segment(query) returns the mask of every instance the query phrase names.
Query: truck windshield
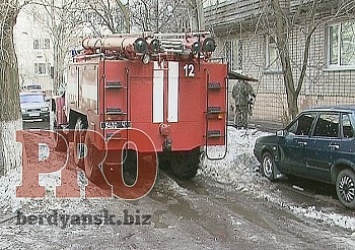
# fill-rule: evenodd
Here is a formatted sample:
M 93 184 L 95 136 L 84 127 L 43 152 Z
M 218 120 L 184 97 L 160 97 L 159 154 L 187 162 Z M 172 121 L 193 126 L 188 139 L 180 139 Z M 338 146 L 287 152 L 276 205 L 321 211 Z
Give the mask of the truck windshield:
M 45 101 L 44 96 L 42 95 L 23 95 L 21 96 L 20 97 L 20 101 L 21 105 L 23 103 L 44 103 Z

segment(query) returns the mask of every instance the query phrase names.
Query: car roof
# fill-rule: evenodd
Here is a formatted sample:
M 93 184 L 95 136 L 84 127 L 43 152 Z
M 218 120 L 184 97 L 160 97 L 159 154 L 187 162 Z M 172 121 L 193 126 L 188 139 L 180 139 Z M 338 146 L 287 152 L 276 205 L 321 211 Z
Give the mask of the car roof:
M 325 111 L 329 111 L 346 112 L 355 112 L 355 105 L 335 105 L 331 106 L 323 106 L 311 108 L 303 111 L 304 112 Z
M 26 85 L 23 87 L 36 86 L 39 87 L 37 86 L 41 87 L 41 85 L 39 84 L 29 84 L 27 85 Z

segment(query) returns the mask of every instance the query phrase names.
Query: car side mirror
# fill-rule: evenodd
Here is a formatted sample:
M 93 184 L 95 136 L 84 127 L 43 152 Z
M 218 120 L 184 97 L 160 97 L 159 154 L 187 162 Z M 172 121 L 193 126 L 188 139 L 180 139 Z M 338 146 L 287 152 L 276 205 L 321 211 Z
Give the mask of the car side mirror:
M 286 131 L 283 129 L 284 130 L 280 130 L 276 131 L 276 135 L 279 136 L 285 136 L 286 135 Z

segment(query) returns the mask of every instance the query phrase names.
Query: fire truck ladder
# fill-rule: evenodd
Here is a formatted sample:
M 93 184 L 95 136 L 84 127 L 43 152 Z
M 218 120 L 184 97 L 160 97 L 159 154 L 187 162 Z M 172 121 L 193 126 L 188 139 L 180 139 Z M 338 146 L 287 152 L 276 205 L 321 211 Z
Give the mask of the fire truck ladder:
M 207 68 L 205 70 L 207 82 L 206 101 L 207 105 L 207 109 L 205 113 L 206 117 L 206 122 L 205 141 L 206 149 L 205 153 L 208 160 L 219 160 L 224 159 L 227 153 L 228 149 L 228 133 L 226 124 L 224 122 L 224 132 L 217 130 L 210 130 L 209 125 L 213 120 L 220 119 L 224 120 L 228 113 L 220 107 L 210 106 L 210 97 L 216 95 L 220 95 L 228 93 L 228 79 L 227 77 L 224 79 L 226 88 L 224 88 L 220 82 L 210 82 L 210 74 Z M 221 138 L 222 136 L 224 139 L 225 149 L 222 155 L 223 156 L 213 157 L 210 156 L 208 150 L 208 143 L 210 140 L 217 139 Z M 228 99 L 226 96 L 226 107 L 228 107 Z
M 128 140 L 128 131 L 127 136 L 123 137 L 119 136 L 119 133 L 116 133 L 117 129 L 123 129 L 131 127 L 131 125 L 128 112 L 129 108 L 129 72 L 126 68 L 126 79 L 114 81 L 107 81 L 104 72 L 103 104 L 104 102 L 103 113 L 103 122 L 104 126 L 102 127 L 104 135 L 107 141 L 108 139 L 115 140 Z M 125 100 L 119 103 L 125 103 L 126 107 L 113 106 L 107 107 L 107 100 L 108 95 L 112 101 L 112 99 L 124 98 Z M 114 124 L 109 127 L 106 126 L 107 122 L 111 122 L 111 120 L 106 118 L 110 116 L 118 117 L 120 118 L 113 120 Z M 110 128 L 115 128 L 113 133 L 106 130 Z M 126 88 L 123 83 L 126 80 Z M 123 93 L 125 89 L 127 93 Z M 112 98 L 113 95 L 116 98 Z

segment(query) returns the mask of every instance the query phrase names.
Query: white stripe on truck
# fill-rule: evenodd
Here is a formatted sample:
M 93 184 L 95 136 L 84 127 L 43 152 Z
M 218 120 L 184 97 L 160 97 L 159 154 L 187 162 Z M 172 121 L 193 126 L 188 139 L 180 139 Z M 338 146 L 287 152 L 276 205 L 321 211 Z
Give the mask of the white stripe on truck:
M 164 71 L 159 67 L 158 62 L 154 61 L 153 78 L 153 123 L 159 123 L 163 122 L 164 116 Z
M 178 110 L 179 102 L 178 104 L 179 88 L 179 62 L 169 62 L 168 81 L 168 122 L 178 122 Z

